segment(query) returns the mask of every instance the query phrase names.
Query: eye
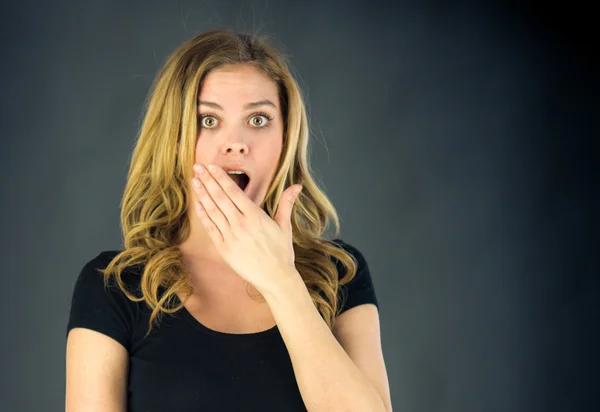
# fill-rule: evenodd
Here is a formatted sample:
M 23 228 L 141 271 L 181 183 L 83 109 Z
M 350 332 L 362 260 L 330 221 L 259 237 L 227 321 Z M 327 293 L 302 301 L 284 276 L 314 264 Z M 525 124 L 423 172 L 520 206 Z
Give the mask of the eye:
M 250 122 L 254 127 L 259 128 L 264 128 L 269 126 L 265 125 L 267 121 L 271 121 L 273 118 L 265 113 L 258 113 L 251 117 Z
M 274 120 L 272 117 L 265 113 L 255 113 L 250 119 L 250 124 L 255 128 L 264 128 L 269 127 L 268 121 Z M 208 114 L 203 114 L 199 116 L 199 121 L 202 128 L 211 129 L 216 127 L 218 123 L 218 119 L 214 115 Z
M 215 127 L 217 121 L 215 117 L 211 115 L 201 115 L 200 118 L 200 122 L 202 127 L 207 128 L 211 128 Z

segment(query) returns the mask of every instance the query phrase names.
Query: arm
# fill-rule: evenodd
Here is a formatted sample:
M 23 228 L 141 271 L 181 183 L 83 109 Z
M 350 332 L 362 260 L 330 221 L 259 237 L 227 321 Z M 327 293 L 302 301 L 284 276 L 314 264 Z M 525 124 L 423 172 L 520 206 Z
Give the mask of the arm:
M 343 348 L 322 318 L 314 304 L 299 274 L 295 276 L 286 276 L 287 282 L 265 296 L 289 353 L 298 385 L 305 405 L 310 412 L 325 411 L 331 412 L 336 411 L 384 412 L 392 410 L 380 346 L 377 342 L 379 338 L 379 322 L 369 305 L 362 305 L 340 315 L 341 326 L 337 331 L 343 343 L 348 346 L 349 354 Z M 360 341 L 365 338 L 350 330 L 354 327 L 360 328 L 361 332 L 367 334 L 365 344 Z M 362 326 L 355 320 L 362 322 L 370 322 Z M 374 367 L 368 364 L 374 361 Z
M 392 412 L 391 398 L 389 384 L 381 343 L 379 315 L 376 305 L 367 304 L 351 308 L 337 317 L 333 330 L 334 335 L 347 354 L 377 389 L 383 400 L 387 411 Z
M 128 354 L 125 348 L 115 340 L 101 333 L 86 328 L 75 328 L 70 331 L 67 341 L 66 356 L 66 412 L 84 412 L 88 411 L 101 412 L 126 412 L 126 389 L 128 362 Z

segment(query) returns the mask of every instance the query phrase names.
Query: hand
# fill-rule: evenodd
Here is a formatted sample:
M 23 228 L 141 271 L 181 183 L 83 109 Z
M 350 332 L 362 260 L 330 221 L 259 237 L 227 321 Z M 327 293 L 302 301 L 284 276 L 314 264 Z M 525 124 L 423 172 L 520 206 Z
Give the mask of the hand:
M 286 277 L 299 275 L 295 268 L 295 259 L 292 240 L 291 212 L 302 186 L 294 185 L 286 189 L 282 194 L 275 218 L 271 219 L 262 209 L 253 202 L 227 174 L 223 169 L 215 165 L 209 165 L 208 170 L 202 165 L 193 166 L 196 173 L 193 183 L 199 202 L 196 202 L 196 212 L 208 234 L 222 258 L 240 277 L 249 282 L 261 293 L 276 289 L 279 284 L 287 281 Z

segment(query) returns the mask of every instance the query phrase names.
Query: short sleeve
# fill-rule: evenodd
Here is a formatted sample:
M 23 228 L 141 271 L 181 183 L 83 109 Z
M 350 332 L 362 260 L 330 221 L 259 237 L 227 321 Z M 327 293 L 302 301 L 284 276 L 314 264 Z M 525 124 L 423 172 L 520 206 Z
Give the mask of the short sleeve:
M 104 269 L 118 252 L 102 252 L 95 258 L 85 264 L 76 281 L 73 291 L 67 328 L 67 335 L 74 328 L 80 327 L 97 331 L 112 338 L 129 350 L 132 334 L 135 302 L 130 301 L 127 297 L 119 288 L 113 278 L 105 288 L 104 275 L 97 269 Z
M 364 304 L 374 304 L 379 310 L 379 305 L 370 271 L 366 259 L 358 249 L 340 239 L 333 240 L 351 255 L 357 265 L 357 272 L 353 279 L 348 283 L 339 287 L 338 297 L 342 306 L 340 314 L 351 308 Z M 340 272 L 340 281 L 345 277 L 345 272 Z M 338 270 L 344 271 L 342 266 L 338 263 Z

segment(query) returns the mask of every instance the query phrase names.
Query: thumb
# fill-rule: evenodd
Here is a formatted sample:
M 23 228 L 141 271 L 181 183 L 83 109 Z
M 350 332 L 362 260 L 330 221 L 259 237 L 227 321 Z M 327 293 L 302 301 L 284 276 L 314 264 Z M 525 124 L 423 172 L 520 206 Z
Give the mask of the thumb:
M 291 215 L 294 204 L 297 199 L 299 194 L 303 187 L 299 185 L 294 185 L 286 190 L 281 197 L 277 212 L 274 221 L 283 229 L 288 231 L 291 227 Z

